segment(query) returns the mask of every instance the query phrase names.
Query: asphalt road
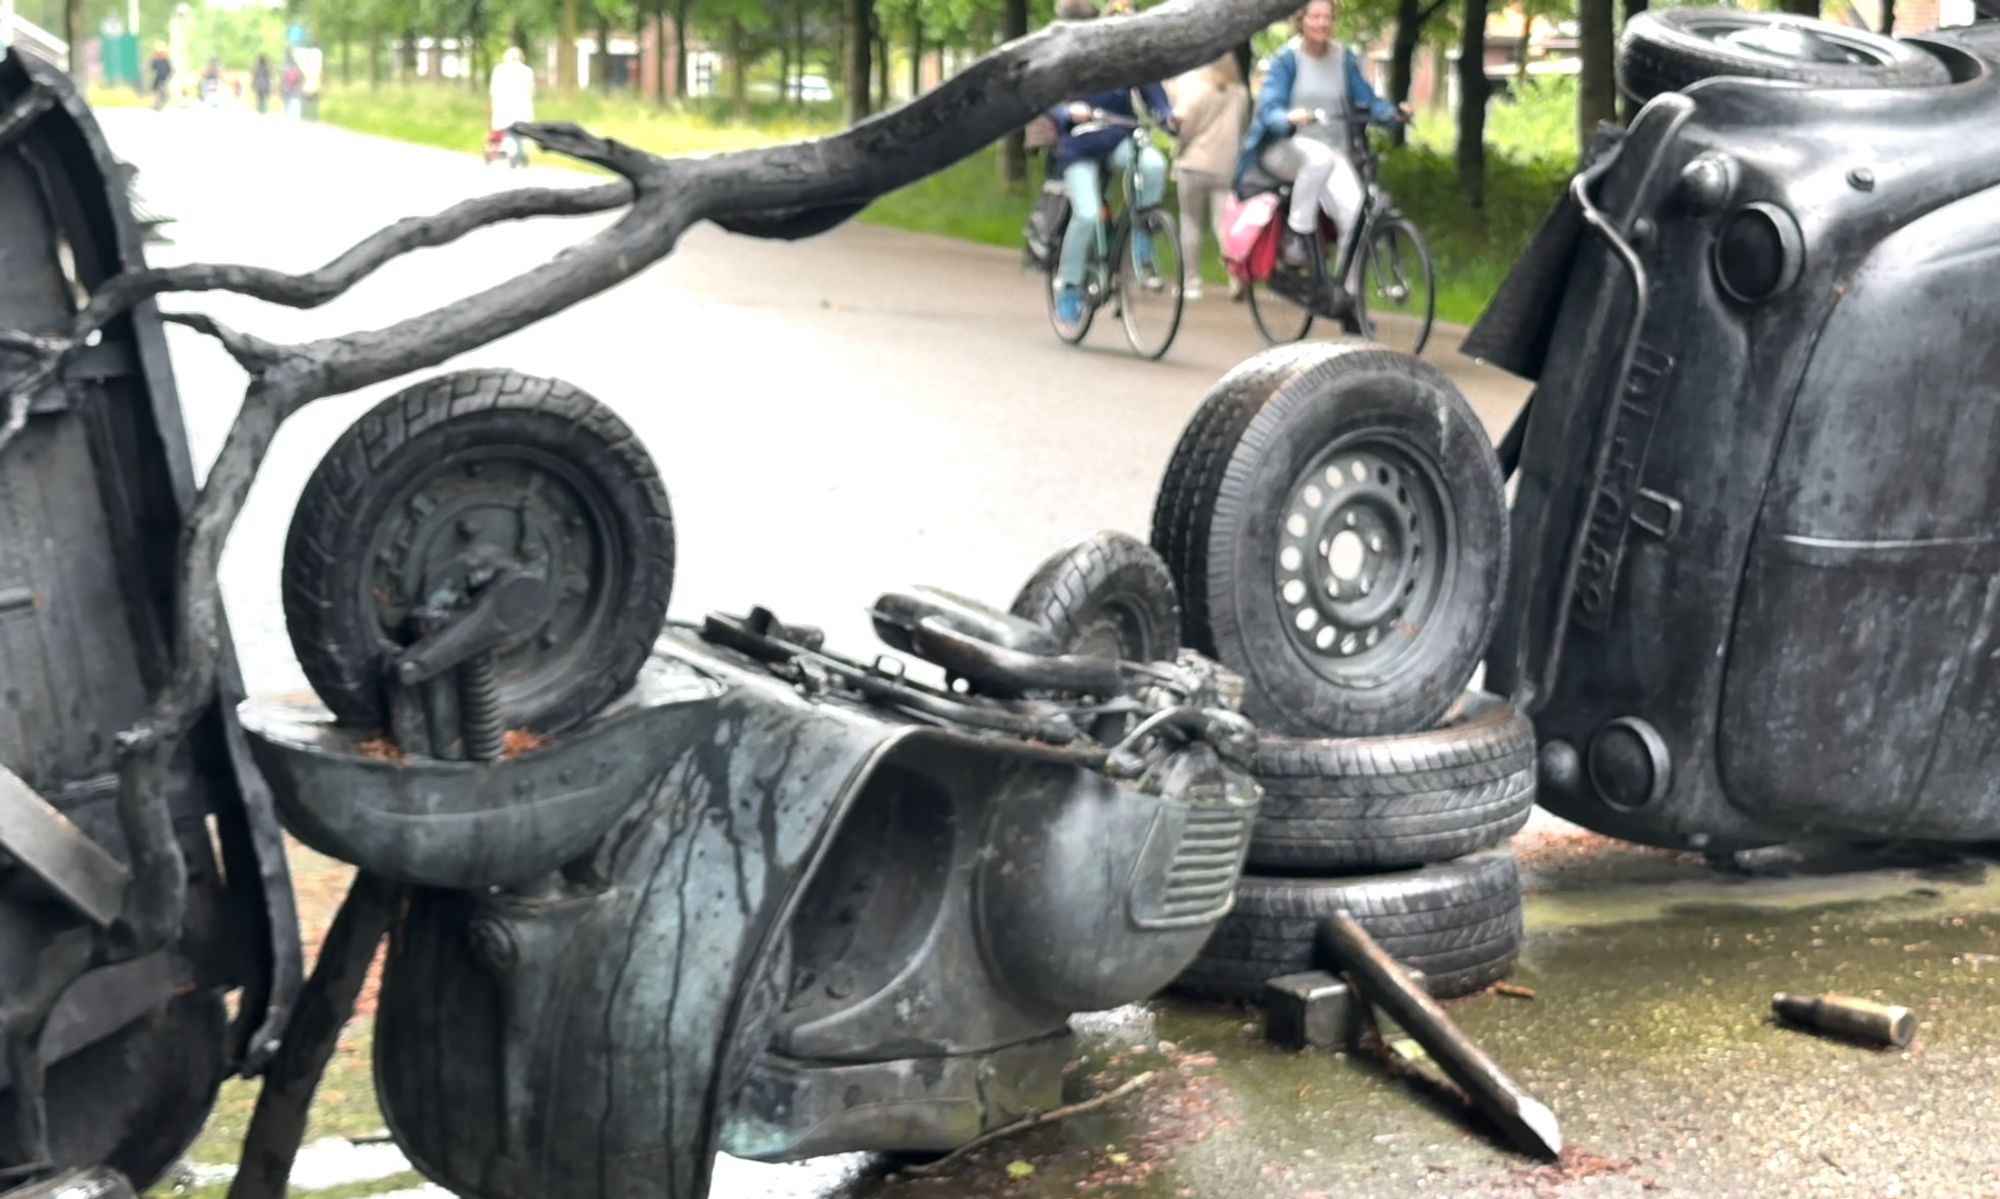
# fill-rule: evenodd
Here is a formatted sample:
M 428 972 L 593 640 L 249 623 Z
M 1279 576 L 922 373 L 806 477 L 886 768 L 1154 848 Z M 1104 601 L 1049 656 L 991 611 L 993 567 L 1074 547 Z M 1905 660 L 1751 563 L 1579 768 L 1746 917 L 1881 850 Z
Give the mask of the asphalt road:
M 506 367 L 568 379 L 614 407 L 637 431 L 660 465 L 676 514 L 680 563 L 670 610 L 679 620 L 764 603 L 788 618 L 826 626 L 836 642 L 861 651 L 873 642 L 862 610 L 882 590 L 926 581 L 1004 604 L 1045 554 L 1101 527 L 1146 533 L 1157 479 L 1185 420 L 1219 376 L 1263 347 L 1246 311 L 1214 293 L 1195 306 L 1171 355 L 1159 365 L 1134 360 L 1113 321 L 1102 321 L 1082 350 L 1061 345 L 1048 330 L 1038 283 L 1009 252 L 854 225 L 801 244 L 766 243 L 700 227 L 667 260 L 624 286 L 440 368 Z M 524 180 L 474 158 L 231 110 L 107 111 L 102 120 L 117 151 L 137 163 L 146 203 L 177 220 L 154 262 L 237 261 L 288 269 L 311 269 L 385 223 Z M 224 296 L 176 297 L 166 307 L 209 312 L 242 330 L 282 341 L 382 326 L 497 282 L 546 259 L 607 222 L 597 218 L 509 225 L 395 263 L 323 310 L 295 313 Z M 394 386 L 324 401 L 294 418 L 279 437 L 225 556 L 223 584 L 252 694 L 303 685 L 283 634 L 276 568 L 297 492 L 333 439 Z M 195 456 L 204 471 L 240 402 L 243 375 L 206 340 L 177 328 L 170 335 Z M 1428 357 L 1458 381 L 1490 425 L 1511 417 L 1526 387 L 1454 354 L 1455 336 L 1440 336 Z M 532 182 L 565 185 L 590 181 L 575 172 L 533 168 Z

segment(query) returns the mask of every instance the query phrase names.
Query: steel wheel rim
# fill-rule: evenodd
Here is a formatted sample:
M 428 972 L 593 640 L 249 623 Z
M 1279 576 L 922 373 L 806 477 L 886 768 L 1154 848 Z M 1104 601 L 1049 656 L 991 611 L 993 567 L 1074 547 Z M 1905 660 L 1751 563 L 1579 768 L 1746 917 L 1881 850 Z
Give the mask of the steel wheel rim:
M 1452 573 L 1461 549 L 1452 535 L 1454 511 L 1439 468 L 1413 442 L 1395 433 L 1371 432 L 1338 441 L 1293 479 L 1277 528 L 1273 595 L 1289 644 L 1313 670 L 1332 685 L 1351 687 L 1377 683 L 1408 667 L 1422 646 L 1422 634 L 1449 603 Z
M 566 461 L 528 446 L 476 446 L 449 453 L 398 493 L 368 535 L 361 601 L 368 625 L 390 653 L 417 639 L 410 622 L 418 606 L 463 590 L 471 573 L 481 566 L 522 559 L 547 571 L 560 596 L 548 619 L 498 653 L 501 708 L 511 723 L 530 723 L 543 707 L 578 685 L 578 672 L 591 670 L 592 651 L 610 625 L 630 571 L 629 551 L 601 488 Z

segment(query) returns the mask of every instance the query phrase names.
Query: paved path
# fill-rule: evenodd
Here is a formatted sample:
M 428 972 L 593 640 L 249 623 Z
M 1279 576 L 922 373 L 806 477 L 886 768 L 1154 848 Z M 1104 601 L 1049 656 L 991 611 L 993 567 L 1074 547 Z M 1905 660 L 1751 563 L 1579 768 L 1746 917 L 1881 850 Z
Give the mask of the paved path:
M 763 602 L 858 649 L 868 644 L 863 607 L 885 588 L 930 581 L 1004 604 L 1044 554 L 1100 527 L 1146 532 L 1156 481 L 1184 421 L 1219 376 L 1263 346 L 1244 309 L 1214 295 L 1196 307 L 1168 361 L 1138 363 L 1108 320 L 1080 351 L 1058 343 L 1047 327 L 1038 285 L 1009 252 L 856 225 L 802 244 L 765 243 L 698 228 L 667 261 L 614 291 L 450 365 L 510 367 L 567 378 L 617 408 L 658 459 L 674 505 L 681 548 L 672 612 L 679 619 Z M 303 270 L 317 265 L 385 222 L 522 180 L 469 157 L 228 110 L 104 113 L 114 146 L 139 164 L 147 203 L 179 220 L 155 261 L 225 260 Z M 380 326 L 502 279 L 549 256 L 604 222 L 597 219 L 512 225 L 395 264 L 323 310 L 297 314 L 218 296 L 175 299 L 266 337 L 293 338 Z M 225 559 L 224 588 L 253 691 L 299 687 L 277 604 L 277 560 L 298 491 L 329 443 L 390 388 L 378 388 L 304 411 L 281 435 Z M 177 328 L 171 335 L 196 453 L 206 468 L 241 398 L 241 375 L 216 348 Z M 1518 406 L 1524 385 L 1454 355 L 1442 337 L 1432 355 L 1496 426 Z M 550 168 L 527 172 L 537 182 L 574 184 L 584 177 Z

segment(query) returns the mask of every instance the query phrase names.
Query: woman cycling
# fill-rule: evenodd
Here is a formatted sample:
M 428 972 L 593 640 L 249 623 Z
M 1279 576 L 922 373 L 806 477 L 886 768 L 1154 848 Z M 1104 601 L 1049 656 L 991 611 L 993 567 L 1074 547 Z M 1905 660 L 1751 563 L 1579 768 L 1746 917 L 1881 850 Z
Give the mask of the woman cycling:
M 1054 161 L 1064 180 L 1073 213 L 1061 245 L 1057 274 L 1057 319 L 1071 325 L 1083 318 L 1082 286 L 1090 249 L 1098 238 L 1102 203 L 1102 171 L 1123 172 L 1131 166 L 1135 143 L 1129 128 L 1119 123 L 1097 123 L 1096 112 L 1136 122 L 1131 88 L 1094 94 L 1057 107 L 1048 114 L 1058 130 Z M 1141 193 L 1133 200 L 1139 208 L 1156 206 L 1164 199 L 1167 170 L 1166 157 L 1150 145 L 1137 153 Z M 1148 112 L 1164 127 L 1173 127 L 1172 109 L 1164 89 L 1157 82 L 1138 88 Z M 1092 0 L 1062 0 L 1057 13 L 1060 20 L 1090 20 L 1097 15 Z
M 1358 133 L 1350 123 L 1364 117 L 1380 125 L 1409 120 L 1410 107 L 1390 105 L 1368 86 L 1353 55 L 1331 41 L 1336 17 L 1333 0 L 1312 0 L 1292 18 L 1297 35 L 1272 57 L 1237 167 L 1238 188 L 1254 165 L 1279 180 L 1294 183 L 1283 260 L 1293 266 L 1309 265 L 1316 250 L 1314 239 L 1321 209 L 1334 219 L 1340 240 L 1332 262 L 1343 262 L 1365 201 L 1365 189 L 1353 159 L 1350 138 Z

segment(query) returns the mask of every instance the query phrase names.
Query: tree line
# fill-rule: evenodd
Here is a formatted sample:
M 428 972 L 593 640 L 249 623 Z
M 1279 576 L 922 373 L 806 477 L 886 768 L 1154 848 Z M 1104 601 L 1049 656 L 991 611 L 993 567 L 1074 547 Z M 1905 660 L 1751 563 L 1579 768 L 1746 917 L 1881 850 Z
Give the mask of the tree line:
M 664 105 L 688 97 L 690 49 L 698 44 L 720 55 L 729 73 L 729 92 L 742 103 L 749 73 L 775 56 L 786 86 L 816 63 L 843 96 L 846 119 L 857 122 L 891 103 L 893 51 L 905 54 L 912 95 L 922 88 L 921 66 L 928 52 L 982 53 L 1051 20 L 1053 0 L 288 0 L 287 15 L 306 24 L 339 80 L 380 83 L 392 73 L 413 74 L 425 38 L 434 48 L 451 39 L 466 48 L 473 86 L 478 86 L 503 48 L 518 45 L 536 62 L 539 47 L 558 46 L 556 89 L 577 88 L 575 42 L 586 32 L 604 46 L 613 34 L 656 25 L 670 31 L 676 69 L 657 71 L 653 98 Z M 1456 158 L 1461 184 L 1476 205 L 1483 191 L 1487 69 L 1486 21 L 1501 0 L 1343 0 L 1339 36 L 1349 42 L 1386 38 L 1389 48 L 1386 92 L 1397 103 L 1409 99 L 1418 51 L 1427 46 L 1456 47 L 1459 96 Z M 1524 19 L 1576 20 L 1579 35 L 1578 144 L 1600 123 L 1619 117 L 1613 60 L 1617 25 L 1646 9 L 1650 0 L 1520 0 Z M 30 20 L 59 8 L 66 36 L 87 35 L 107 16 L 124 16 L 127 0 L 18 0 Z M 142 28 L 161 31 L 175 0 L 140 0 Z M 1821 0 L 1745 0 L 1744 7 L 1776 7 L 1802 15 L 1819 15 Z M 1002 153 L 1008 179 L 1025 178 L 1025 155 L 1017 135 Z M 612 88 L 611 72 L 596 71 L 592 86 Z M 1238 56 L 1247 67 L 1253 48 L 1245 45 Z

